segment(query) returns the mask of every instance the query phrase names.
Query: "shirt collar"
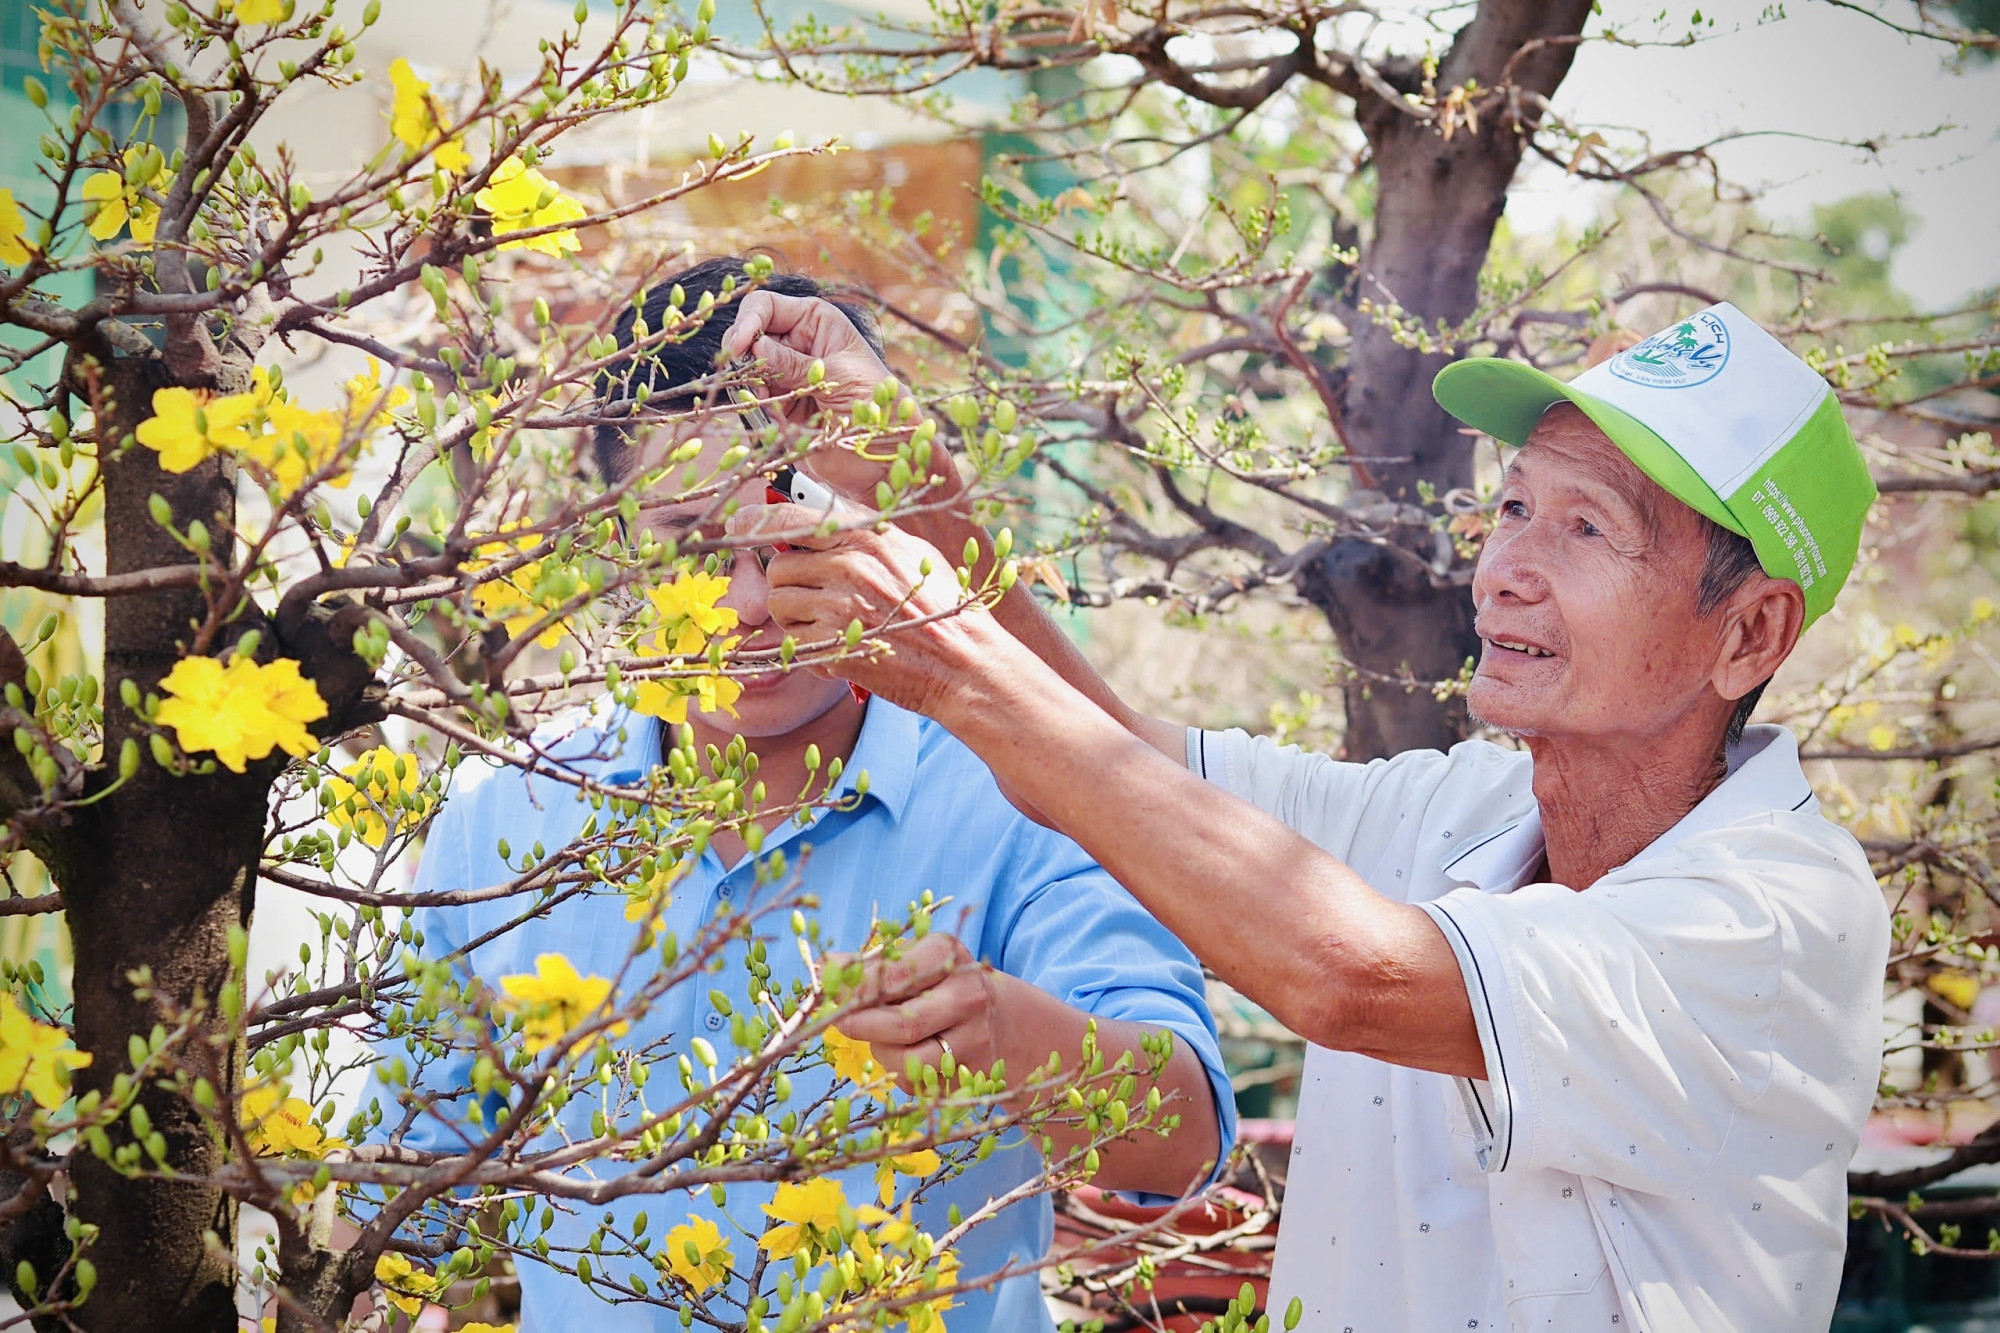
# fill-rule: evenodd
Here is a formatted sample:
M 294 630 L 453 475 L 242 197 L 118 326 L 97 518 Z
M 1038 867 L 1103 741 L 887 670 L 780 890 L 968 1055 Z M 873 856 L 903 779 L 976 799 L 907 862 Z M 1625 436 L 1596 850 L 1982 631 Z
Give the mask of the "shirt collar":
M 1727 751 L 1728 776 L 1690 812 L 1637 855 L 1635 861 L 1667 852 L 1684 840 L 1751 817 L 1782 811 L 1818 812 L 1818 803 L 1800 764 L 1796 739 L 1788 729 L 1770 724 L 1747 727 L 1742 738 Z M 1494 891 L 1509 891 L 1523 883 L 1538 865 L 1546 846 L 1538 806 L 1532 805 L 1520 818 L 1487 830 L 1446 851 L 1439 861 L 1439 869 L 1454 880 Z
M 915 785 L 916 769 L 921 741 L 920 722 L 916 715 L 878 698 L 870 698 L 852 755 L 844 765 L 838 790 L 843 793 L 852 792 L 862 772 L 868 775 L 867 797 L 880 803 L 894 822 L 900 822 Z
M 853 794 L 862 773 L 868 773 L 868 791 L 862 799 L 879 802 L 895 823 L 900 821 L 915 785 L 915 772 L 921 739 L 918 717 L 878 698 L 870 698 L 853 752 L 844 763 L 837 793 Z M 577 766 L 611 786 L 637 786 L 660 761 L 663 725 L 659 719 L 622 709 L 614 709 L 600 730 L 592 729 L 599 742 L 606 744 L 622 725 L 628 733 L 623 749 L 604 758 L 592 757 Z M 572 723 L 571 731 L 582 730 Z

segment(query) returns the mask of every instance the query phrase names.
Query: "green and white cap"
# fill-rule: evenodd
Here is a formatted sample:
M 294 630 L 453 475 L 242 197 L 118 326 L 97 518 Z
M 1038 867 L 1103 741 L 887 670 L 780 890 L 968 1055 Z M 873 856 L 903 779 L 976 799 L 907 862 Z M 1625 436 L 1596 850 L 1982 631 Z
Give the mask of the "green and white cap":
M 1769 576 L 1795 580 L 1804 592 L 1807 625 L 1828 610 L 1852 569 L 1875 486 L 1827 381 L 1737 308 L 1724 302 L 1702 310 L 1564 383 L 1521 362 L 1476 357 L 1445 366 L 1434 381 L 1435 398 L 1449 413 L 1478 430 L 1515 446 L 1523 444 L 1547 408 L 1562 400 L 1574 403 L 1658 485 L 1697 511 L 1750 540 Z

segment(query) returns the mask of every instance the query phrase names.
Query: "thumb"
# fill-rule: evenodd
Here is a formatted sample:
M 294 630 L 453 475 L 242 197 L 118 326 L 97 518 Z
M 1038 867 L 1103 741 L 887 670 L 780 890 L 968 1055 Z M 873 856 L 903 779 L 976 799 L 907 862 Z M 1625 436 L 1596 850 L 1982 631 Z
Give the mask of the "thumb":
M 731 538 L 748 539 L 758 544 L 781 542 L 806 550 L 825 550 L 844 544 L 849 530 L 825 531 L 830 521 L 852 518 L 855 508 L 843 500 L 832 515 L 790 503 L 743 505 L 725 521 L 725 529 Z

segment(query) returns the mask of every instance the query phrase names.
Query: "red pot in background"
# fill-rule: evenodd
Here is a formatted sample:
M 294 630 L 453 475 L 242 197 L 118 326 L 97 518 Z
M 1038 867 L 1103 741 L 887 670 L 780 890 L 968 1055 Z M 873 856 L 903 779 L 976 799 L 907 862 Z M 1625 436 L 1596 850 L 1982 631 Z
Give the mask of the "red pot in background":
M 1274 1196 L 1281 1200 L 1293 1133 L 1292 1121 L 1246 1120 L 1239 1125 L 1239 1138 L 1263 1167 L 1263 1177 L 1251 1166 L 1240 1167 L 1215 1198 L 1178 1216 L 1168 1229 L 1144 1242 L 1104 1245 L 1105 1239 L 1129 1228 L 1162 1218 L 1170 1209 L 1143 1207 L 1093 1187 L 1082 1187 L 1057 1204 L 1054 1252 L 1091 1251 L 1074 1264 L 1080 1282 L 1068 1292 L 1059 1318 L 1104 1318 L 1106 1333 L 1140 1326 L 1119 1313 L 1113 1298 L 1088 1291 L 1087 1280 L 1113 1277 L 1148 1253 L 1161 1254 L 1151 1288 L 1151 1308 L 1157 1310 L 1165 1329 L 1191 1333 L 1219 1314 L 1249 1282 L 1260 1311 L 1267 1301 L 1271 1255 L 1277 1232 L 1277 1216 L 1269 1214 L 1263 1181 L 1269 1178 Z M 1204 1249 L 1200 1242 L 1236 1232 L 1220 1245 Z M 1134 1292 L 1133 1302 L 1147 1309 L 1143 1296 Z M 1180 1242 L 1195 1242 L 1184 1254 Z

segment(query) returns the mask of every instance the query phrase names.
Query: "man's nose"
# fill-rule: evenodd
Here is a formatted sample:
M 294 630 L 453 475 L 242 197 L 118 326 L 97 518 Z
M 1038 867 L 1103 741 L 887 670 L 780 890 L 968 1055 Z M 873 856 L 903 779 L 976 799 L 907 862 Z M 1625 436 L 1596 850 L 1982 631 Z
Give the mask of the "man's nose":
M 1547 525 L 1536 519 L 1511 530 L 1488 535 L 1475 568 L 1473 595 L 1475 606 L 1483 606 L 1492 600 L 1527 602 L 1537 602 L 1547 591 L 1547 566 L 1549 557 Z
M 729 570 L 730 585 L 718 604 L 737 610 L 741 628 L 750 629 L 762 625 L 769 620 L 769 585 L 763 564 L 755 549 L 743 548 L 736 552 Z

